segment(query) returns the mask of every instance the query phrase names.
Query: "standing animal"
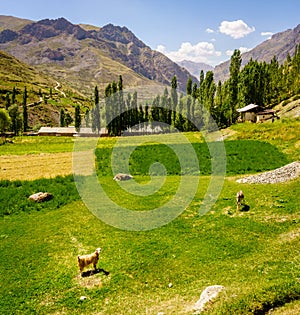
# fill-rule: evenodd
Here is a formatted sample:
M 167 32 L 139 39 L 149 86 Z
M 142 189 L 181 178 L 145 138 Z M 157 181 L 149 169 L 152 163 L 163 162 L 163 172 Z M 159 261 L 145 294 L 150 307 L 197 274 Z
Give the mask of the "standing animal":
M 241 189 L 238 193 L 237 191 L 236 198 L 237 206 L 237 210 L 241 210 L 240 209 L 241 204 L 244 204 L 244 194 L 242 190 Z
M 96 266 L 99 259 L 99 255 L 101 250 L 101 248 L 97 248 L 94 253 L 86 255 L 78 255 L 78 264 L 80 271 L 81 274 L 83 270 L 83 269 L 88 266 L 88 265 L 93 264 L 94 269 L 96 270 Z

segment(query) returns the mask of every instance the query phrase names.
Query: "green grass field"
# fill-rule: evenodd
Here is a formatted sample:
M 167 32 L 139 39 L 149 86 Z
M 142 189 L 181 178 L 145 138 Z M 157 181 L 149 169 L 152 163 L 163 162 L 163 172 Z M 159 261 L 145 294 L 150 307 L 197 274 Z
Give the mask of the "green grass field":
M 299 120 L 262 125 L 240 125 L 233 127 L 235 133 L 225 141 L 227 160 L 227 173 L 223 188 L 217 201 L 206 215 L 199 217 L 199 209 L 202 204 L 210 179 L 210 166 L 207 149 L 198 133 L 186 134 L 197 154 L 202 175 L 193 200 L 175 220 L 159 228 L 147 231 L 124 231 L 106 224 L 93 215 L 81 201 L 71 176 L 25 181 L 1 180 L 0 185 L 1 222 L 0 229 L 1 254 L 0 259 L 0 314 L 125 314 L 193 314 L 192 308 L 206 286 L 218 284 L 226 288 L 214 302 L 210 304 L 204 314 L 266 314 L 272 308 L 276 310 L 274 314 L 296 314 L 300 312 L 300 249 L 299 245 L 300 229 L 299 197 L 300 193 L 300 179 L 280 184 L 238 184 L 235 179 L 245 174 L 260 172 L 276 168 L 299 158 Z M 107 193 L 116 204 L 129 207 L 132 211 L 153 209 L 172 199 L 182 177 L 187 181 L 186 191 L 193 190 L 194 181 L 198 176 L 193 169 L 180 170 L 177 159 L 166 144 L 159 144 L 159 138 L 147 138 L 148 144 L 136 145 L 141 139 L 132 137 L 123 146 L 133 152 L 130 158 L 130 169 L 138 184 L 147 186 L 151 179 L 156 185 L 163 178 L 161 188 L 150 196 L 134 195 L 135 181 L 130 181 L 119 184 L 113 181 L 109 163 L 110 156 L 117 139 L 101 139 L 96 150 L 99 180 Z M 14 143 L 0 146 L 0 151 L 3 155 L 37 153 L 71 152 L 73 144 L 72 138 L 34 138 L 17 138 Z M 80 277 L 77 265 L 77 255 L 93 252 L 99 246 L 102 250 L 98 264 L 99 272 L 91 276 Z M 41 190 L 53 192 L 54 199 L 41 205 L 27 201 L 28 194 Z M 168 173 L 165 179 L 159 174 L 151 178 L 149 174 L 149 165 L 158 161 L 164 164 Z M 243 189 L 249 211 L 236 211 L 235 194 L 239 189 Z M 185 145 L 176 142 L 176 135 L 165 135 L 163 143 L 176 144 L 185 152 Z M 81 301 L 80 296 L 86 296 L 87 300 Z

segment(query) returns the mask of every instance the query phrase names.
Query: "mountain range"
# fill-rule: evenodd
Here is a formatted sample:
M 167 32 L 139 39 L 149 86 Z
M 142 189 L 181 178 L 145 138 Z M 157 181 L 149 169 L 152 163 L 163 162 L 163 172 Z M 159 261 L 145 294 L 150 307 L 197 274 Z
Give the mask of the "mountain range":
M 185 68 L 181 67 L 162 54 L 148 47 L 129 30 L 125 27 L 116 26 L 109 24 L 101 28 L 85 25 L 75 25 L 63 18 L 52 20 L 47 19 L 36 22 L 10 17 L 0 16 L 0 25 L 2 30 L 0 34 L 0 49 L 6 51 L 20 60 L 38 69 L 60 81 L 64 82 L 86 94 L 90 94 L 95 85 L 103 89 L 110 82 L 118 80 L 118 76 L 122 75 L 126 87 L 147 86 L 156 86 L 170 85 L 173 76 L 176 74 L 179 90 L 184 91 L 187 80 L 191 75 Z M 198 80 L 193 78 L 194 82 Z
M 9 16 L 0 16 L 0 49 L 8 53 L 56 81 L 68 86 L 86 96 L 91 96 L 96 84 L 102 92 L 108 83 L 118 79 L 121 74 L 126 88 L 140 88 L 144 90 L 151 86 L 152 94 L 162 90 L 165 86 L 169 86 L 173 76 L 177 77 L 179 91 L 185 92 L 187 79 L 191 76 L 194 82 L 198 82 L 200 70 L 214 72 L 215 81 L 223 81 L 229 77 L 229 71 L 230 59 L 214 68 L 202 63 L 196 63 L 186 60 L 176 63 L 161 53 L 151 49 L 139 39 L 125 26 L 121 27 L 110 24 L 100 27 L 85 24 L 75 25 L 63 18 L 53 19 L 55 20 L 45 19 L 37 22 Z M 273 35 L 271 39 L 265 41 L 248 52 L 242 54 L 242 65 L 246 64 L 251 58 L 260 61 L 270 61 L 276 54 L 279 64 L 283 62 L 288 54 L 293 55 L 296 45 L 300 44 L 300 24 L 296 27 Z

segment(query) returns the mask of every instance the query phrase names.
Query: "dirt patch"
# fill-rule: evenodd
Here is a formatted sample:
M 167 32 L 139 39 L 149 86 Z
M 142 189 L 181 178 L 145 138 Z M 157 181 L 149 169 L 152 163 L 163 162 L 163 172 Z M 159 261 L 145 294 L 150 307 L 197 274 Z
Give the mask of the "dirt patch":
M 82 273 L 84 274 L 78 274 L 75 279 L 75 281 L 79 286 L 84 287 L 89 289 L 96 288 L 100 288 L 104 286 L 109 282 L 111 278 L 109 274 L 109 273 L 102 269 L 98 269 L 95 271 L 89 270 Z

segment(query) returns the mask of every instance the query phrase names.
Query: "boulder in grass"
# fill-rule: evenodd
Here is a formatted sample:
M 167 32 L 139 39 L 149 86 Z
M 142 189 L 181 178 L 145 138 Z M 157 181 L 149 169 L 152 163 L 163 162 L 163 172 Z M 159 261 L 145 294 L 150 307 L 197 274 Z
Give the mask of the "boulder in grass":
M 40 192 L 33 194 L 27 199 L 37 202 L 42 202 L 50 200 L 54 197 L 53 196 L 51 193 L 45 192 Z
M 205 306 L 218 296 L 219 294 L 225 287 L 220 285 L 212 285 L 214 286 L 209 286 L 204 289 L 200 296 L 200 298 L 196 303 L 194 306 L 194 314 L 199 314 L 205 310 Z
M 133 178 L 133 176 L 127 174 L 119 173 L 117 174 L 116 174 L 114 178 L 113 179 L 113 180 L 118 181 L 122 181 L 129 180 Z

